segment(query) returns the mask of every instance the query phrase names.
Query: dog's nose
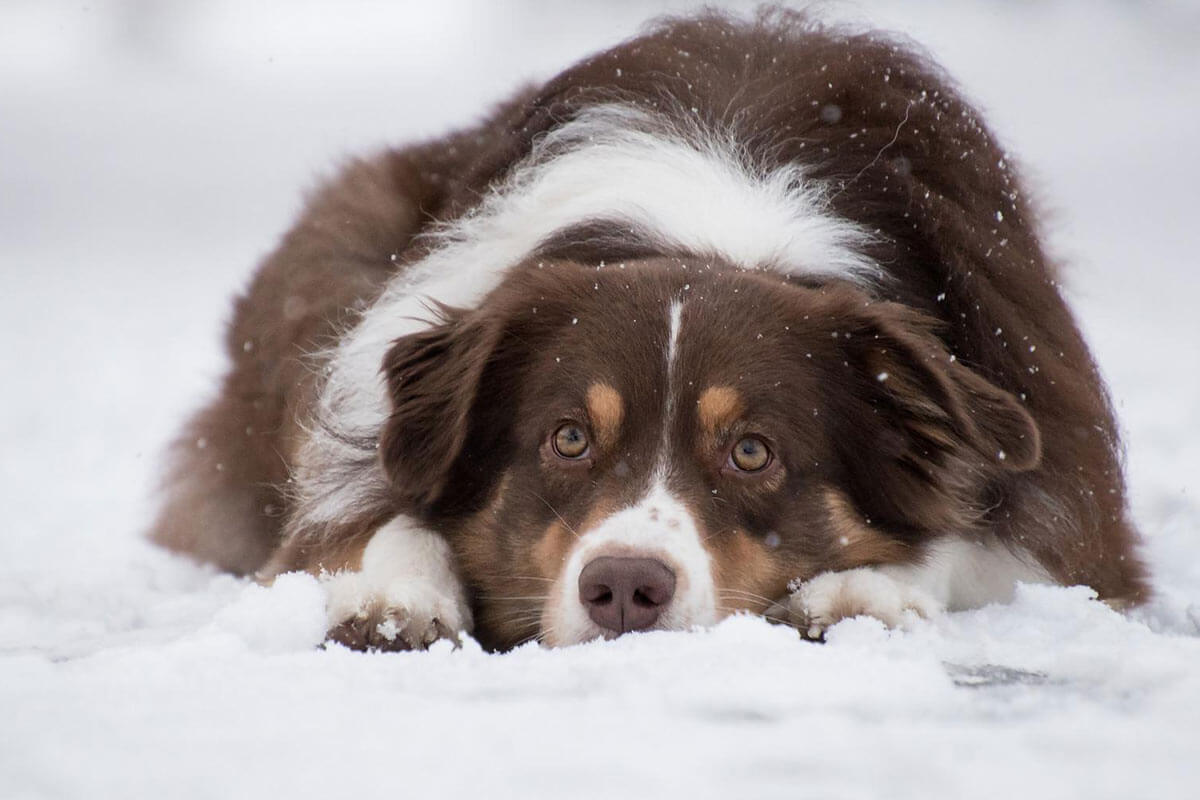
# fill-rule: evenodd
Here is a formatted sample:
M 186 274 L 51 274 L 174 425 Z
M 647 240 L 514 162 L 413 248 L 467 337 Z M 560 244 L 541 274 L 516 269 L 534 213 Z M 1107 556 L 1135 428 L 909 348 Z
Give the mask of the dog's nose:
M 580 573 L 579 584 L 580 600 L 587 609 L 590 617 L 600 627 L 618 634 L 651 627 L 670 603 L 675 589 L 675 573 L 661 561 L 649 558 L 604 556 L 596 558 L 589 562 Z

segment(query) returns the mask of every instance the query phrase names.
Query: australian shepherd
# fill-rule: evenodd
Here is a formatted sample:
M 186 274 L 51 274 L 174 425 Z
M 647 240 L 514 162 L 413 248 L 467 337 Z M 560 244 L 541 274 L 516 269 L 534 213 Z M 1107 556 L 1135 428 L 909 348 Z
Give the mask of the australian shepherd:
M 465 130 L 351 163 L 318 192 L 237 301 L 226 344 L 232 364 L 218 396 L 191 421 L 177 445 L 155 541 L 262 581 L 295 569 L 316 574 L 327 592 L 329 638 L 353 647 L 407 649 L 466 633 L 497 650 L 533 639 L 558 646 L 635 631 L 705 626 L 737 611 L 763 615 L 817 638 L 839 618 L 869 614 L 889 624 L 1008 599 L 1018 581 L 1086 584 L 1111 603 L 1140 602 L 1148 591 L 1125 501 L 1117 429 L 1105 389 L 1039 239 L 1039 221 L 1009 156 L 948 78 L 918 52 L 888 36 L 827 26 L 802 15 L 774 10 L 747 21 L 712 14 L 667 21 L 514 97 Z

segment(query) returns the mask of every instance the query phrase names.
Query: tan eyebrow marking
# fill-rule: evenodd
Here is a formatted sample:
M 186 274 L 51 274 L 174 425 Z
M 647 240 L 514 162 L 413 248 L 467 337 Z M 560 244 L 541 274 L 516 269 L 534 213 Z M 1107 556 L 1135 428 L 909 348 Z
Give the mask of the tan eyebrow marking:
M 744 412 L 744 404 L 737 390 L 728 386 L 713 386 L 704 390 L 697 401 L 697 411 L 700 424 L 706 433 L 713 434 L 734 422 Z
M 624 415 L 624 402 L 617 390 L 607 383 L 597 382 L 590 386 L 587 393 L 586 402 L 595 434 L 601 447 L 614 448 L 619 439 L 621 426 Z

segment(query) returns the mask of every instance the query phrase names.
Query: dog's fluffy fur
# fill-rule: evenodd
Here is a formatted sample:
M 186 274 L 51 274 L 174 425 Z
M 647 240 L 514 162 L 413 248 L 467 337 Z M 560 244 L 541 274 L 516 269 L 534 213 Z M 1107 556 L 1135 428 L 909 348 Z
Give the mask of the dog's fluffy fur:
M 1012 162 L 947 78 L 914 51 L 880 35 L 824 27 L 800 15 L 773 11 L 747 23 L 715 15 L 669 21 L 514 98 L 472 129 L 354 163 L 318 193 L 237 303 L 227 342 L 233 365 L 218 396 L 182 435 L 154 540 L 242 574 L 310 570 L 328 587 L 331 636 L 352 646 L 417 647 L 465 629 L 497 649 L 533 638 L 561 645 L 638 627 L 685 628 L 743 609 L 791 622 L 813 636 L 845 615 L 872 614 L 888 623 L 1007 598 L 1017 580 L 1088 584 L 1109 601 L 1138 602 L 1148 591 L 1125 506 L 1117 432 L 1101 380 L 1060 293 Z M 605 558 L 653 560 L 674 577 L 647 624 L 606 621 L 584 589 L 587 566 Z

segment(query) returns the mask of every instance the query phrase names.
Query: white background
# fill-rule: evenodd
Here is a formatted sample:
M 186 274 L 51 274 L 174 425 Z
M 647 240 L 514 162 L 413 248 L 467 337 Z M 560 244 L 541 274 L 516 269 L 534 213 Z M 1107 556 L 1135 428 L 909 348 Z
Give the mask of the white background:
M 1151 606 L 1124 617 L 1088 600 L 1085 589 L 1026 588 L 1012 606 L 950 616 L 892 635 L 866 619 L 840 624 L 823 647 L 757 620 L 735 619 L 709 632 L 646 635 L 562 650 L 487 656 L 473 646 L 406 656 L 314 650 L 322 632 L 321 599 L 312 581 L 297 576 L 268 591 L 157 552 L 142 541 L 164 445 L 187 412 L 211 394 L 222 364 L 218 340 L 232 297 L 298 210 L 303 190 L 347 155 L 439 133 L 472 120 L 524 81 L 548 77 L 580 56 L 633 34 L 644 19 L 684 3 L 573 3 L 47 2 L 8 0 L 0 7 L 0 561 L 0 797 L 460 796 L 1195 797 L 1200 781 L 1200 347 L 1197 193 L 1200 189 L 1200 7 L 1190 2 L 866 3 L 826 6 L 827 17 L 900 29 L 926 46 L 985 110 L 1042 201 L 1051 250 L 1065 261 L 1070 296 L 1109 382 L 1127 438 L 1131 499 L 1160 592 Z

